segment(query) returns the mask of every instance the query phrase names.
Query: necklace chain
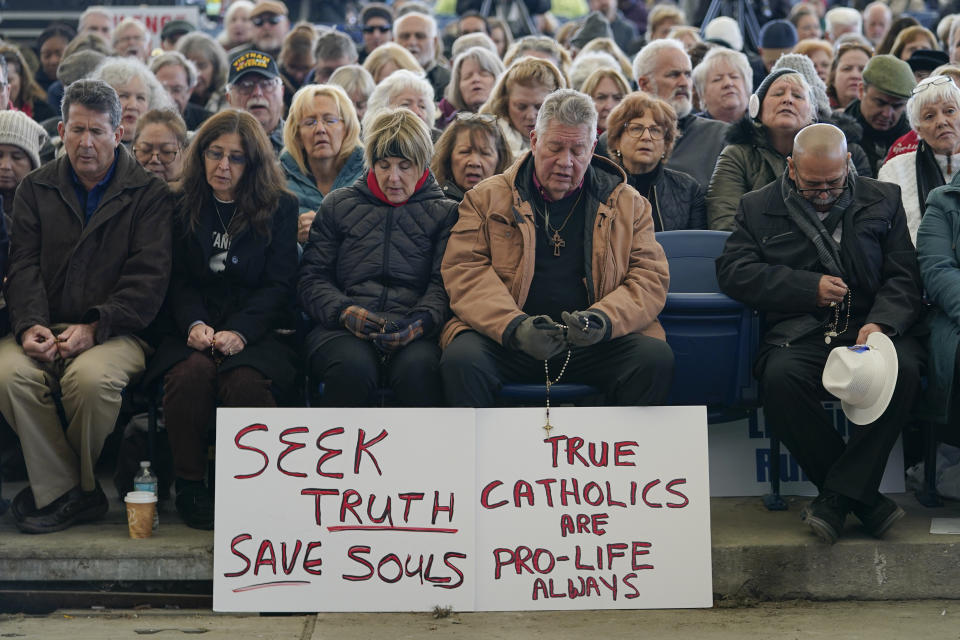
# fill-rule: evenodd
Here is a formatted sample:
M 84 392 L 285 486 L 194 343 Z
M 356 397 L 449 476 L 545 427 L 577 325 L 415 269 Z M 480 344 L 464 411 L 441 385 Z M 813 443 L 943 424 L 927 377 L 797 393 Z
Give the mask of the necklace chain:
M 223 219 L 217 203 L 216 199 L 213 200 L 215 211 L 225 233 L 227 233 L 228 229 L 227 225 Z M 233 202 L 228 203 L 224 201 L 224 204 L 233 204 Z M 231 222 L 232 220 L 232 213 L 231 215 Z
M 572 352 L 568 347 L 565 359 L 560 371 L 555 380 L 551 380 L 550 376 L 548 359 L 544 359 L 545 385 L 546 392 L 545 397 L 546 402 L 545 407 L 545 415 L 546 421 L 543 428 L 548 434 L 553 427 L 550 423 L 550 392 L 552 386 L 559 383 L 565 372 L 571 358 Z M 560 323 L 556 323 L 557 327 L 567 331 L 568 327 Z M 586 332 L 589 327 L 589 318 L 587 318 L 585 325 L 582 330 Z
M 580 192 L 559 228 L 553 227 L 550 223 L 547 203 L 545 201 L 542 213 L 534 206 L 534 210 L 543 218 L 545 225 L 544 229 L 548 242 L 553 243 L 554 252 L 554 256 L 559 256 L 560 249 L 565 246 L 565 242 L 560 234 L 564 229 L 570 220 L 583 194 L 584 189 L 581 187 Z
M 834 306 L 834 315 L 833 319 L 826 327 L 827 330 L 824 335 L 824 340 L 826 344 L 830 344 L 833 338 L 843 334 L 848 330 L 852 304 L 852 292 L 848 287 L 844 302 L 843 300 Z M 846 314 L 843 328 L 839 330 L 841 308 L 845 301 L 846 307 Z

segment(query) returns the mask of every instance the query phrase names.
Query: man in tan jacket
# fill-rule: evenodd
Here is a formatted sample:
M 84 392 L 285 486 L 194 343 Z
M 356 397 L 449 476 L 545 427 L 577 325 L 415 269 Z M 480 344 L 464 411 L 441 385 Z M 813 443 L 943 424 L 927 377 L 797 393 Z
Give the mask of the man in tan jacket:
M 672 377 L 673 357 L 657 319 L 665 300 L 669 280 L 667 262 L 654 236 L 650 204 L 628 185 L 622 169 L 595 155 L 597 114 L 590 97 L 572 90 L 558 90 L 549 95 L 540 110 L 529 151 L 503 174 L 488 179 L 467 193 L 443 257 L 442 274 L 455 317 L 445 326 L 441 339 L 441 372 L 448 403 L 454 406 L 490 406 L 504 383 L 542 383 L 564 372 L 561 382 L 589 384 L 601 389 L 610 405 L 654 405 L 666 398 Z

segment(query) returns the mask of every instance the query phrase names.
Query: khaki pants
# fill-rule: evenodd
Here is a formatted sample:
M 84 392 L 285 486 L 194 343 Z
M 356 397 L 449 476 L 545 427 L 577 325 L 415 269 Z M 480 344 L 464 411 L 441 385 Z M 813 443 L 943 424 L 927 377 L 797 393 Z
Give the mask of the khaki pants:
M 146 364 L 143 343 L 133 336 L 114 337 L 74 357 L 49 363 L 41 363 L 28 356 L 12 335 L 0 339 L 0 411 L 19 436 L 36 505 L 41 508 L 79 484 L 84 491 L 92 491 L 96 485 L 94 470 L 105 440 L 114 428 L 121 404 L 121 393 L 132 379 L 142 374 Z M 58 416 L 52 394 L 58 389 L 68 425 L 65 429 Z M 63 329 L 52 328 L 55 334 Z

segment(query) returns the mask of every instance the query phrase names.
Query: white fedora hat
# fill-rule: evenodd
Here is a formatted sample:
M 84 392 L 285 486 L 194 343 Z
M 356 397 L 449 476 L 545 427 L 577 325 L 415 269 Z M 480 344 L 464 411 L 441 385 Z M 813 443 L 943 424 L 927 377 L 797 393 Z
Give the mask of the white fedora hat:
M 865 345 L 857 345 L 849 347 L 837 347 L 830 352 L 822 375 L 822 383 L 827 391 L 841 400 L 842 409 L 849 420 L 855 424 L 864 425 L 874 422 L 882 415 L 891 400 L 898 376 L 898 358 L 892 341 L 882 332 L 874 332 L 869 335 Z

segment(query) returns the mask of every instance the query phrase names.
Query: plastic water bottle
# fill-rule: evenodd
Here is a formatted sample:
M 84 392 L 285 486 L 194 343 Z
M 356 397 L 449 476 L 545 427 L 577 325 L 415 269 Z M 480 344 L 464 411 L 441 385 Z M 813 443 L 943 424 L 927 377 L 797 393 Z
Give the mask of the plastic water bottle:
M 140 461 L 140 470 L 134 479 L 134 491 L 146 491 L 151 492 L 158 496 L 158 479 L 151 469 L 151 463 L 148 461 Z M 159 525 L 158 509 L 154 509 L 154 515 L 153 530 L 156 531 Z

